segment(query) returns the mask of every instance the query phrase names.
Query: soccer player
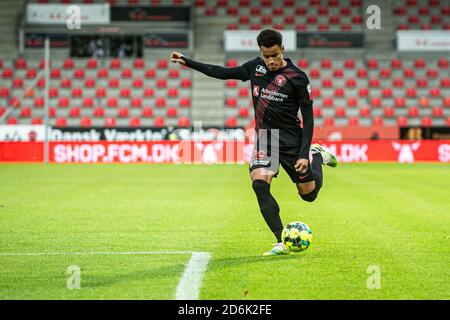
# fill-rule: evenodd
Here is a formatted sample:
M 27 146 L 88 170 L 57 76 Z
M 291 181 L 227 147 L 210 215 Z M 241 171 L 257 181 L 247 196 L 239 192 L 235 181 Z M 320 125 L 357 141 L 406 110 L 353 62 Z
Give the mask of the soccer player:
M 255 129 L 256 137 L 255 146 L 249 167 L 250 175 L 260 210 L 266 222 L 278 241 L 271 250 L 262 254 L 266 256 L 290 254 L 291 252 L 283 245 L 281 237 L 283 226 L 279 213 L 280 209 L 275 198 L 271 195 L 270 190 L 272 179 L 277 177 L 280 163 L 291 179 L 296 184 L 298 193 L 303 200 L 310 202 L 315 201 L 323 181 L 322 164 L 333 167 L 337 165 L 336 157 L 327 150 L 318 144 L 311 145 L 314 127 L 313 108 L 313 102 L 310 96 L 310 85 L 307 75 L 301 70 L 289 59 L 283 56 L 284 50 L 281 33 L 271 29 L 267 29 L 260 32 L 257 38 L 257 42 L 260 49 L 260 56 L 237 67 L 228 68 L 220 66 L 202 63 L 188 58 L 178 52 L 172 52 L 170 58 L 173 63 L 178 63 L 203 73 L 208 76 L 220 79 L 239 79 L 243 81 L 250 80 L 256 124 Z M 298 114 L 299 108 L 302 116 L 302 128 Z

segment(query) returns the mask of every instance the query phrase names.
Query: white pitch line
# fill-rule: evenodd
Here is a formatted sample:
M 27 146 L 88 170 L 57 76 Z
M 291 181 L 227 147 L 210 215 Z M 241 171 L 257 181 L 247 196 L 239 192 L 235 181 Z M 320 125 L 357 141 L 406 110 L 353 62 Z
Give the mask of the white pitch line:
M 0 256 L 41 256 L 64 255 L 136 255 L 181 254 L 192 254 L 191 258 L 188 263 L 177 287 L 175 299 L 178 300 L 197 300 L 199 297 L 200 289 L 202 284 L 203 276 L 207 268 L 211 255 L 209 252 L 176 251 L 143 251 L 141 252 L 52 252 L 39 252 L 17 253 L 0 253 Z
M 175 299 L 178 300 L 197 300 L 199 297 L 200 289 L 202 284 L 203 276 L 207 268 L 208 263 L 211 257 L 211 254 L 207 252 L 193 252 L 190 260 L 187 265 L 182 277 L 177 287 Z

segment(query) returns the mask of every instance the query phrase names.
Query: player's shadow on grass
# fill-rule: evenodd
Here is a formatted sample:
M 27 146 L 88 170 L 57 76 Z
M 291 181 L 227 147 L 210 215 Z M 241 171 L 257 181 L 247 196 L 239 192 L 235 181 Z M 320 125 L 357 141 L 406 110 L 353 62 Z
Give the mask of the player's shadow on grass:
M 189 257 L 186 262 L 157 268 L 152 268 L 119 275 L 117 274 L 109 276 L 91 276 L 85 280 L 85 287 L 99 287 L 122 283 L 154 279 L 163 280 L 175 280 L 176 284 L 181 277 L 189 260 Z M 276 256 L 270 257 L 256 256 L 234 257 L 214 259 L 214 256 L 210 259 L 206 273 L 213 272 L 224 269 L 230 269 L 237 266 L 246 265 L 250 270 L 250 265 L 263 262 L 267 269 L 270 269 L 272 264 L 283 261 L 294 259 L 298 259 L 298 254 L 286 256 Z

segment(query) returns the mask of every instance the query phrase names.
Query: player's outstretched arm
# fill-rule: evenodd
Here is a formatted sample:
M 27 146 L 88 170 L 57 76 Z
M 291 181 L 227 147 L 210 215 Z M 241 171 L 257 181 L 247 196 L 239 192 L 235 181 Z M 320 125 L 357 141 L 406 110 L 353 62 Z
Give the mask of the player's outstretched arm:
M 248 74 L 244 67 L 241 66 L 230 68 L 199 62 L 188 58 L 178 52 L 172 52 L 170 58 L 171 62 L 180 64 L 186 66 L 203 73 L 208 76 L 223 80 L 230 79 L 238 79 L 244 81 L 249 80 Z

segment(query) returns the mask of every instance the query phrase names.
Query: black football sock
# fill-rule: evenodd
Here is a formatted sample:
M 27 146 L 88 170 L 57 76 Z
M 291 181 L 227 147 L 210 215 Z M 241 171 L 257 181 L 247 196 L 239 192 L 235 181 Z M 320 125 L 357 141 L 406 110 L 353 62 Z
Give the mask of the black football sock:
M 314 201 L 317 197 L 320 190 L 322 186 L 323 182 L 322 161 L 323 161 L 322 156 L 319 154 L 321 153 L 317 153 L 313 155 L 313 159 L 311 164 L 311 168 L 312 174 L 314 178 L 315 184 L 315 189 L 311 192 L 307 194 L 300 194 L 301 198 L 306 201 L 310 202 Z
M 281 235 L 283 227 L 279 213 L 279 207 L 276 201 L 273 197 L 270 192 L 270 184 L 263 180 L 258 179 L 253 181 L 252 187 L 255 192 L 261 212 L 266 222 L 270 229 L 274 234 L 278 242 L 281 242 Z

